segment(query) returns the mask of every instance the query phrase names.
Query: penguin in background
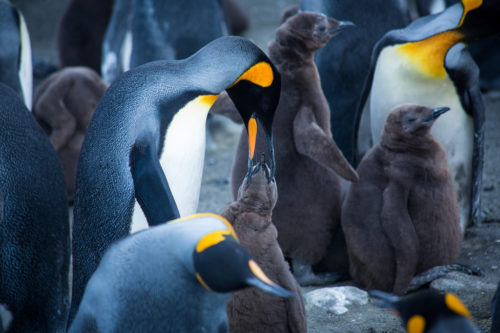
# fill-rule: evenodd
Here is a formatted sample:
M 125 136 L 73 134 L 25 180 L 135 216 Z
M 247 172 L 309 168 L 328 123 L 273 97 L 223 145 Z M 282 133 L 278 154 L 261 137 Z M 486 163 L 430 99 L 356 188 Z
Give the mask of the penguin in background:
M 369 72 L 370 66 L 370 57 L 374 45 L 388 30 L 405 27 L 409 22 L 408 11 L 405 1 L 397 0 L 300 0 L 300 6 L 303 11 L 321 12 L 328 16 L 347 21 L 353 22 L 355 26 L 350 29 L 349 33 L 342 34 L 331 40 L 315 54 L 315 61 L 321 80 L 321 85 L 330 108 L 330 118 L 331 130 L 334 140 L 350 164 L 355 165 L 355 139 L 356 109 L 366 76 Z
M 272 222 L 272 211 L 278 197 L 277 184 L 269 178 L 269 170 L 262 155 L 262 161 L 255 166 L 249 179 L 245 179 L 239 188 L 237 200 L 230 205 L 221 215 L 230 222 L 239 238 L 241 244 L 246 248 L 269 278 L 285 288 L 294 292 L 297 297 L 289 298 L 280 298 L 257 289 L 246 289 L 232 293 L 227 309 L 229 321 L 229 331 L 233 333 L 260 332 L 298 332 L 303 333 L 307 332 L 306 317 L 304 303 L 299 285 L 294 278 L 279 246 L 277 239 L 277 231 Z
M 416 275 L 426 274 L 431 268 L 453 264 L 458 257 L 462 238 L 460 227 L 459 210 L 445 152 L 438 142 L 430 134 L 431 127 L 444 120 L 438 118 L 449 112 L 449 107 L 431 108 L 409 104 L 393 109 L 387 119 L 382 138 L 363 158 L 357 169 L 360 178 L 359 182 L 351 184 L 343 204 L 341 222 L 345 236 L 349 258 L 349 266 L 351 277 L 365 288 L 389 291 L 399 294 L 406 292 Z
M 239 242 L 238 238 L 229 222 L 222 217 L 214 214 L 204 213 L 180 219 L 133 234 L 113 245 L 107 252 L 87 285 L 83 299 L 69 333 L 86 332 L 229 332 L 226 308 L 230 296 L 229 292 L 249 287 L 256 287 L 266 292 L 282 297 L 291 297 L 293 294 L 270 280 L 263 272 L 255 260 Z
M 499 284 L 496 291 L 494 296 L 491 302 L 491 314 L 492 320 L 491 333 L 495 333 L 500 332 L 500 282 Z
M 272 175 L 274 178 L 275 167 L 272 128 L 273 117 L 280 96 L 280 75 L 264 53 L 250 41 L 239 37 L 222 37 L 212 42 L 187 59 L 179 61 L 157 61 L 140 66 L 125 73 L 107 90 L 96 109 L 83 144 L 78 164 L 74 216 L 74 274 L 72 312 L 78 307 L 86 283 L 97 266 L 104 252 L 112 242 L 119 240 L 129 233 L 133 210 L 142 209 L 150 225 L 160 224 L 175 218 L 195 213 L 198 202 L 203 167 L 205 142 L 205 120 L 209 109 L 222 91 L 226 90 L 238 109 L 249 132 L 248 164 L 250 170 L 252 166 L 256 134 L 261 132 L 257 120 L 266 136 Z
M 67 67 L 53 74 L 41 83 L 35 93 L 32 113 L 47 134 L 59 157 L 63 166 L 69 202 L 73 202 L 75 187 L 77 163 L 83 141 L 92 116 L 98 103 L 108 86 L 104 83 L 96 72 L 86 67 Z
M 224 18 L 224 10 L 219 0 L 187 0 L 183 1 L 147 0 L 142 1 L 128 0 L 116 0 L 104 40 L 102 48 L 102 74 L 104 82 L 111 83 L 123 72 L 148 62 L 156 60 L 166 60 L 183 59 L 190 56 L 203 46 L 215 39 L 227 34 L 227 27 Z
M 18 93 L 0 82 L 0 182 L 0 319 L 4 330 L 8 332 L 65 332 L 70 302 L 70 228 L 63 171 L 57 156 L 47 137 L 25 106 Z
M 471 315 L 468 309 L 458 297 L 451 293 L 442 294 L 434 290 L 430 289 L 403 298 L 387 293 L 376 290 L 369 291 L 370 298 L 379 306 L 386 308 L 398 316 L 402 321 L 408 333 L 444 333 L 448 332 L 461 333 L 479 333 L 478 328 L 473 324 Z
M 23 100 L 29 111 L 32 105 L 32 91 L 33 81 L 31 53 L 31 48 L 27 25 L 21 13 L 7 0 L 0 0 L 0 46 L 0 77 L 0 81 L 14 89 Z
M 392 108 L 405 103 L 413 103 L 429 106 L 446 104 L 452 109 L 432 128 L 432 134 L 444 148 L 446 152 L 459 203 L 462 230 L 471 223 L 480 224 L 480 198 L 483 160 L 484 118 L 484 107 L 478 83 L 479 71 L 467 50 L 465 44 L 494 33 L 500 30 L 500 23 L 497 19 L 500 12 L 500 3 L 492 0 L 464 0 L 460 3 L 452 6 L 441 13 L 420 18 L 404 29 L 390 31 L 378 42 L 372 54 L 371 71 L 367 77 L 357 112 L 358 125 L 365 102 L 369 104 L 372 140 L 374 144 L 379 141 L 387 115 Z

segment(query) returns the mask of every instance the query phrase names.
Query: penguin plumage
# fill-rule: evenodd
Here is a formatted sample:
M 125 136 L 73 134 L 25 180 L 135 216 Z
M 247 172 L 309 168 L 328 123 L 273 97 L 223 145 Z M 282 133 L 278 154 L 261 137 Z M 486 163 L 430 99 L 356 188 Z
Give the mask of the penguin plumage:
M 369 71 L 371 53 L 374 45 L 386 32 L 392 29 L 402 28 L 408 24 L 408 10 L 404 1 L 396 0 L 338 0 L 334 1 L 324 0 L 301 0 L 300 5 L 302 10 L 306 11 L 321 12 L 328 16 L 347 21 L 353 22 L 355 26 L 351 28 L 349 32 L 338 36 L 330 41 L 316 53 L 315 60 L 321 80 L 321 85 L 330 108 L 330 125 L 334 140 L 348 161 L 353 165 L 355 160 L 355 149 L 354 144 L 356 112 L 355 112 L 363 86 L 366 75 Z
M 457 296 L 451 293 L 442 294 L 436 291 L 429 289 L 403 298 L 376 290 L 369 291 L 370 298 L 378 305 L 388 309 L 400 317 L 404 324 L 405 328 L 408 333 L 444 333 L 448 332 L 465 333 L 479 333 L 478 329 L 472 322 L 470 313 L 467 308 Z
M 69 308 L 70 296 L 69 272 L 70 268 L 70 226 L 68 217 L 67 200 L 62 167 L 47 137 L 29 112 L 16 92 L 0 82 L 0 181 L 0 305 L 2 314 L 11 313 L 8 332 L 65 332 Z
M 373 288 L 400 294 L 406 291 L 414 276 L 436 266 L 453 264 L 458 256 L 462 237 L 459 222 L 458 207 L 445 153 L 443 149 L 429 132 L 435 120 L 450 108 L 439 108 L 433 109 L 416 105 L 404 105 L 391 111 L 387 119 L 381 141 L 369 150 L 362 160 L 357 169 L 360 178 L 358 183 L 351 184 L 343 204 L 341 222 L 345 236 L 349 258 L 350 273 L 353 279 L 369 289 Z
M 229 321 L 229 331 L 234 333 L 245 332 L 307 332 L 305 308 L 299 285 L 292 274 L 277 241 L 277 231 L 272 222 L 272 210 L 276 203 L 278 195 L 276 182 L 270 181 L 268 168 L 263 161 L 255 166 L 250 179 L 245 179 L 240 187 L 237 200 L 230 205 L 221 215 L 231 223 L 242 245 L 246 248 L 269 278 L 285 288 L 294 292 L 297 297 L 289 298 L 282 298 L 254 289 L 243 290 L 232 293 L 227 309 Z
M 107 87 L 96 72 L 86 67 L 67 67 L 53 74 L 43 81 L 36 90 L 33 103 L 33 115 L 46 132 L 60 159 L 64 169 L 68 198 L 72 202 L 74 197 L 77 163 L 83 141 L 94 110 Z
M 465 44 L 479 38 L 483 38 L 500 30 L 497 18 L 500 10 L 500 3 L 489 0 L 464 0 L 460 3 L 449 7 L 441 13 L 420 18 L 404 29 L 390 31 L 377 43 L 373 51 L 371 69 L 366 81 L 357 112 L 357 118 L 359 122 L 365 102 L 369 103 L 372 139 L 374 144 L 378 142 L 388 113 L 392 108 L 405 103 L 413 103 L 431 106 L 447 104 L 452 110 L 433 128 L 432 133 L 442 145 L 446 151 L 459 202 L 462 229 L 472 220 L 477 225 L 480 221 L 480 200 L 484 142 L 484 107 L 478 84 L 479 71 L 467 50 Z
M 32 70 L 31 49 L 29 36 L 26 24 L 22 15 L 9 1 L 4 0 L 0 0 L 0 45 L 3 45 L 0 49 L 0 81 L 14 89 L 23 100 L 28 109 L 31 109 L 32 97 Z
M 116 243 L 107 251 L 98 268 L 87 285 L 83 299 L 69 332 L 73 333 L 82 332 L 228 332 L 226 306 L 230 296 L 229 292 L 251 286 L 255 286 L 268 292 L 284 297 L 289 297 L 293 294 L 277 285 L 268 278 L 244 247 L 239 244 L 237 236 L 228 221 L 216 214 L 199 214 L 177 220 L 136 233 Z
M 280 95 L 280 76 L 265 54 L 248 40 L 238 37 L 223 37 L 214 41 L 189 58 L 179 61 L 157 61 L 140 66 L 125 73 L 109 87 L 96 109 L 83 144 L 78 164 L 74 216 L 74 284 L 72 309 L 76 310 L 85 285 L 109 245 L 129 233 L 133 207 L 136 197 L 151 226 L 179 217 L 195 213 L 198 201 L 203 165 L 205 137 L 205 119 L 210 107 L 222 91 L 226 90 L 236 105 L 249 130 L 251 142 L 255 141 L 258 119 L 267 138 L 274 177 L 274 159 L 272 129 L 273 116 Z M 248 163 L 252 164 L 253 150 L 249 148 Z

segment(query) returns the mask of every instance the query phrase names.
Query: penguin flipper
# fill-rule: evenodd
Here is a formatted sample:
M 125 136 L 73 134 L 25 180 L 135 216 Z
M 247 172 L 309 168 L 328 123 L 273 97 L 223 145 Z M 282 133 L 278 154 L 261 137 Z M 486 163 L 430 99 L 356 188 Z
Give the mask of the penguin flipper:
M 302 107 L 297 114 L 294 120 L 294 125 L 293 132 L 296 149 L 301 154 L 309 157 L 323 166 L 332 170 L 345 179 L 356 182 L 359 179 L 357 173 L 348 162 L 333 140 L 331 135 L 326 133 L 318 124 L 310 107 Z
M 381 212 L 381 226 L 391 246 L 394 250 L 395 268 L 396 266 L 392 293 L 400 294 L 406 291 L 410 283 L 416 272 L 418 260 L 418 253 L 419 241 L 412 221 L 407 209 L 408 191 L 402 185 L 392 180 L 388 185 L 383 194 L 383 206 Z
M 227 93 L 227 92 L 223 91 L 219 96 L 215 102 L 210 109 L 209 113 L 212 114 L 220 115 L 224 116 L 228 118 L 232 121 L 238 124 L 243 124 L 243 120 L 241 116 L 233 102 Z
M 134 183 L 135 195 L 145 215 L 150 226 L 161 224 L 180 217 L 178 209 L 161 166 L 154 146 L 150 144 L 140 144 L 136 143 L 131 150 L 130 161 L 131 171 Z
M 474 136 L 472 166 L 473 173 L 472 178 L 471 209 L 471 218 L 474 225 L 479 225 L 481 222 L 480 211 L 482 176 L 484 152 L 484 136 L 485 108 L 480 90 L 479 81 L 479 68 L 468 51 L 465 44 L 459 43 L 450 48 L 445 59 L 445 67 L 448 74 L 456 87 L 463 109 L 473 117 L 474 125 Z

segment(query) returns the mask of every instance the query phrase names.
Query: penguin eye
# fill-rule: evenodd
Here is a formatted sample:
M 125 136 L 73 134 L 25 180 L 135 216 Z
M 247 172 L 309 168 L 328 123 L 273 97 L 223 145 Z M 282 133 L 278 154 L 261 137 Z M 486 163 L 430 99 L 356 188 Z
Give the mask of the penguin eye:
M 407 122 L 410 123 L 412 123 L 416 121 L 416 118 L 412 117 L 408 118 L 407 117 Z
M 319 25 L 318 31 L 322 33 L 326 31 L 326 26 L 322 25 L 320 27 Z

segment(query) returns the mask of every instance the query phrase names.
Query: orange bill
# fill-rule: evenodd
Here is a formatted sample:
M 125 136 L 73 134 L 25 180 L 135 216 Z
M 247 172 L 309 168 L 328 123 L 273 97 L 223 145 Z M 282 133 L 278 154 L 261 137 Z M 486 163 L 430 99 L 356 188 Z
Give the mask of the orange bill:
M 254 155 L 255 149 L 257 131 L 257 123 L 255 118 L 250 118 L 248 125 L 248 135 L 249 151 L 249 155 L 252 160 Z

